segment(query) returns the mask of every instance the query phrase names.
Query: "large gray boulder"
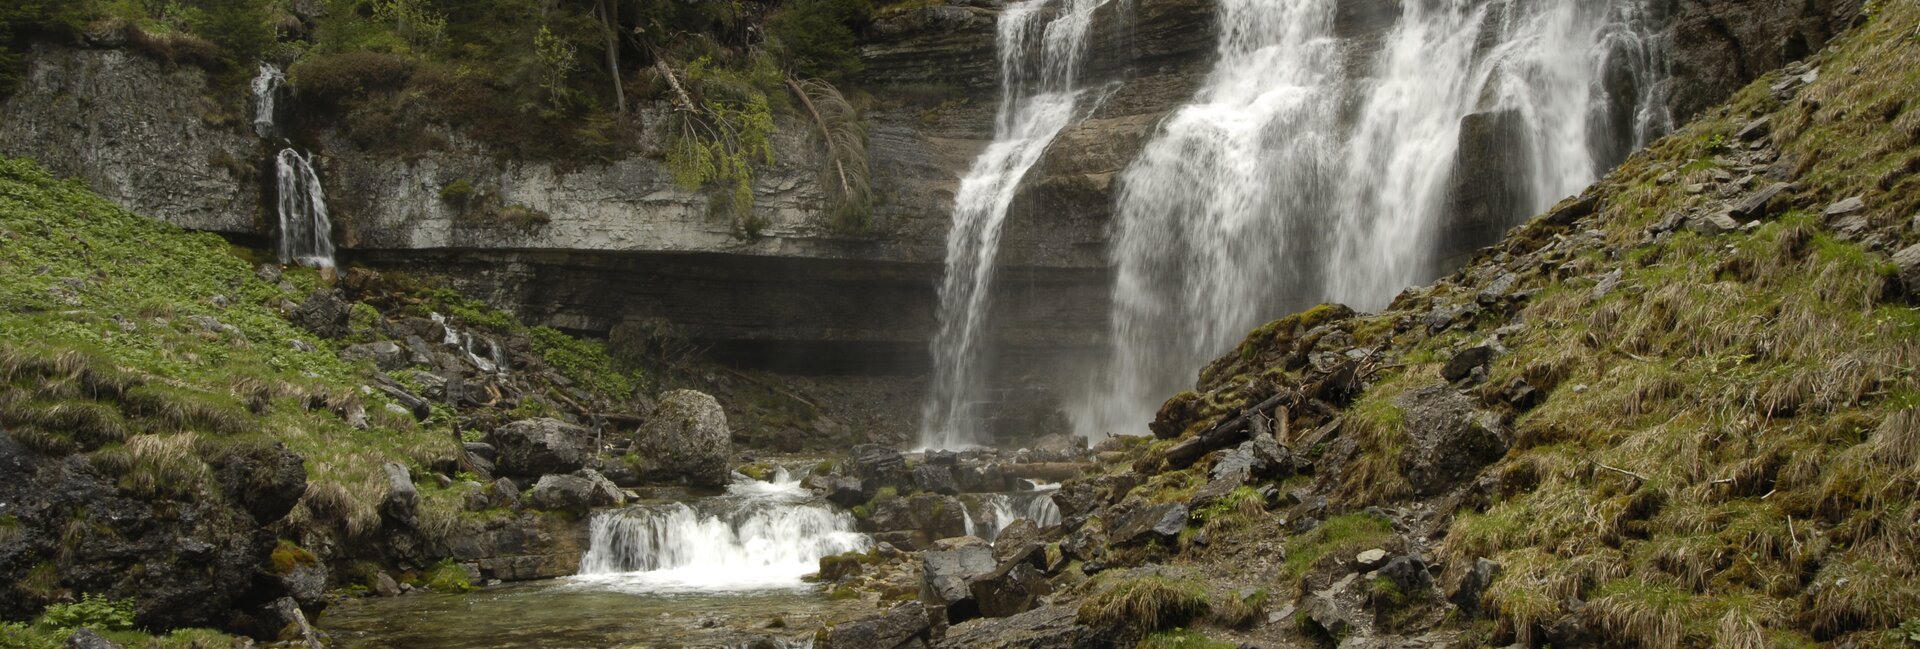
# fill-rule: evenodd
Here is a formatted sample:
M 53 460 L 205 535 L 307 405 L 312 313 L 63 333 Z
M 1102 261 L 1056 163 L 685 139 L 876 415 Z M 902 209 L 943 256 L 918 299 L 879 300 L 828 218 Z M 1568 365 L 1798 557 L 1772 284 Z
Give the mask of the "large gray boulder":
M 593 508 L 600 499 L 595 482 L 589 479 L 573 475 L 548 475 L 541 478 L 530 491 L 528 498 L 533 507 L 543 510 L 583 513 Z
M 497 471 L 504 475 L 520 477 L 534 477 L 551 474 L 565 474 L 581 469 L 588 455 L 589 433 L 586 429 L 553 419 L 540 418 L 513 422 L 494 430 L 490 437 L 490 441 L 498 457 Z
M 651 468 L 651 478 L 655 480 L 680 481 L 699 486 L 722 486 L 730 481 L 731 431 L 721 406 L 712 396 L 692 390 L 677 390 L 662 395 L 654 414 L 635 435 L 633 448 Z

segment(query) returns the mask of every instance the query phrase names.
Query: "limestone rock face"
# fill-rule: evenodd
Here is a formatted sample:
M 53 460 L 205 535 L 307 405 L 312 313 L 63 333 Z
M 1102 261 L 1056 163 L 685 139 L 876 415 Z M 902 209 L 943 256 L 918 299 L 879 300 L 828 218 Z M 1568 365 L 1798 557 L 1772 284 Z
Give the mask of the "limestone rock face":
M 633 448 L 651 468 L 651 477 L 656 480 L 682 480 L 690 484 L 704 486 L 721 486 L 727 484 L 731 476 L 730 462 L 732 451 L 731 431 L 720 405 L 712 396 L 692 390 L 678 390 L 662 395 L 653 416 L 643 425 L 634 438 Z

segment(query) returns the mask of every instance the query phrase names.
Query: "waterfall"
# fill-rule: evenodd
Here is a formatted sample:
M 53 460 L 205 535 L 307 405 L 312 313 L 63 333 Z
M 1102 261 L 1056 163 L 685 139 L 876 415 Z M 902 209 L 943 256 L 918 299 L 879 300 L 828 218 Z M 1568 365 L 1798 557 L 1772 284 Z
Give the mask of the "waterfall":
M 276 103 L 279 90 L 284 86 L 286 79 L 284 73 L 277 67 L 267 63 L 262 63 L 256 76 L 252 81 L 252 88 L 255 106 L 254 129 L 257 136 L 264 139 L 274 137 L 276 123 Z
M 1025 492 L 985 494 L 980 497 L 976 505 L 982 510 L 983 518 L 978 520 L 963 506 L 967 533 L 992 542 L 1017 519 L 1025 518 L 1034 522 L 1041 528 L 1052 527 L 1061 523 L 1060 512 L 1050 496 L 1058 489 L 1059 484 L 1034 484 L 1032 490 Z
M 1029 502 L 1026 512 L 1026 518 L 1032 520 L 1042 528 L 1054 527 L 1061 523 L 1062 517 L 1057 505 L 1051 495 L 1060 488 L 1058 484 L 1044 484 L 1036 486 L 1037 495 Z
M 1094 11 L 1110 0 L 1024 0 L 1004 8 L 998 21 L 996 46 L 1001 70 L 1001 99 L 996 118 L 995 138 L 961 181 L 956 194 L 952 228 L 948 237 L 945 275 L 939 290 L 939 326 L 931 346 L 935 372 L 922 422 L 922 446 L 931 449 L 953 449 L 977 444 L 978 417 L 972 412 L 980 401 L 984 327 L 1001 228 L 1021 180 L 1060 132 L 1084 112 L 1076 76 Z
M 722 591 L 802 587 L 802 577 L 817 570 L 820 557 L 867 549 L 869 540 L 855 531 L 852 517 L 817 501 L 783 468 L 770 483 L 738 477 L 725 496 L 694 502 L 645 505 L 597 514 L 591 521 L 590 548 L 582 558 L 576 581 L 614 590 L 626 589 L 648 593 Z
M 289 148 L 281 151 L 276 158 L 278 210 L 280 233 L 280 260 L 283 265 L 295 263 L 320 268 L 334 267 L 334 247 L 331 241 L 331 226 L 320 180 L 312 166 L 311 157 Z
M 1599 172 L 1671 127 L 1661 94 L 1664 76 L 1650 0 L 1424 0 L 1406 3 L 1373 40 L 1355 39 L 1337 0 L 1220 0 L 1218 61 L 1193 101 L 1168 118 L 1121 178 L 1111 252 L 1115 267 L 1110 358 L 1072 413 L 1081 434 L 1142 431 L 1159 399 L 1190 386 L 1194 372 L 1267 320 L 1327 300 L 1369 310 L 1383 306 L 1398 290 L 1438 274 L 1450 247 L 1484 246 L 1506 228 L 1594 181 Z

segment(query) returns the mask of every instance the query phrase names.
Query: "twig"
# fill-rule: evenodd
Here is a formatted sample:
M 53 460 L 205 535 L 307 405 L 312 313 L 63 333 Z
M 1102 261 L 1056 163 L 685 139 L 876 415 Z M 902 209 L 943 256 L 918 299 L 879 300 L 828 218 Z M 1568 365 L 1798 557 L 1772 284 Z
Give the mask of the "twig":
M 1650 481 L 1646 476 L 1620 468 L 1597 462 L 1592 462 L 1598 467 L 1632 477 L 1644 482 Z

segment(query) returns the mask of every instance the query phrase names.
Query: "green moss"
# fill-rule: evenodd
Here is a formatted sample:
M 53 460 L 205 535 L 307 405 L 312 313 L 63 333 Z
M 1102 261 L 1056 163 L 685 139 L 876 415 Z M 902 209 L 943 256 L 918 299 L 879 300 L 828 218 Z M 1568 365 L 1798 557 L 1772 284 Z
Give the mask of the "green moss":
M 851 587 L 843 586 L 834 589 L 829 594 L 828 598 L 831 600 L 845 600 L 858 599 L 860 596 L 859 592 Z
M 469 581 L 469 576 L 466 570 L 449 558 L 444 559 L 428 569 L 423 578 L 423 585 L 430 589 L 440 592 L 461 593 L 473 590 L 473 586 Z
M 271 554 L 271 561 L 276 574 L 283 575 L 289 574 L 301 566 L 312 565 L 318 563 L 318 558 L 311 552 L 290 541 L 284 539 L 279 541 Z

